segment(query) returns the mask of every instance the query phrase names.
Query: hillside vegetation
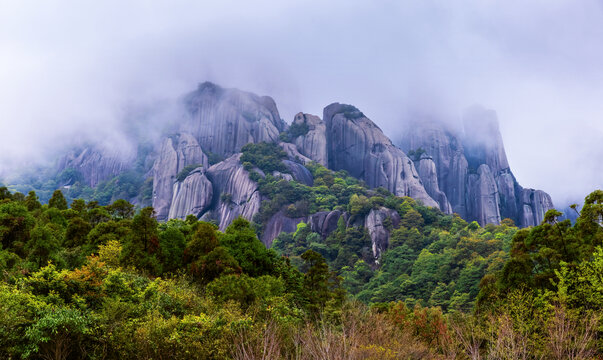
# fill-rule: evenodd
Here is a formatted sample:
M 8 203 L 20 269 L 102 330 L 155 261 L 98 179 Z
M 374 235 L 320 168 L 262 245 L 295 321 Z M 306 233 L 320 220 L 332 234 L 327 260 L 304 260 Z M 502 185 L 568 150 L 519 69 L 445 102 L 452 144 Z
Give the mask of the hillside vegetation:
M 599 190 L 587 196 L 576 224 L 560 220 L 557 211 L 549 211 L 543 224 L 519 231 L 510 223 L 483 227 L 377 190 L 369 190 L 343 176 L 314 167 L 315 183 L 299 200 L 288 196 L 281 206 L 307 200 L 309 212 L 321 206 L 345 208 L 353 216 L 376 206 L 388 206 L 401 214 L 400 226 L 392 231 L 390 247 L 376 260 L 371 254 L 364 229 L 342 224 L 324 240 L 300 224 L 294 234 L 282 234 L 269 250 L 257 238 L 258 225 L 239 218 L 221 233 L 213 224 L 192 218 L 157 223 L 150 208 L 136 209 L 124 199 L 102 207 L 95 201 L 74 200 L 69 206 L 61 191 L 55 191 L 47 204 L 42 205 L 34 192 L 25 195 L 0 188 L 0 267 L 3 273 L 0 288 L 0 352 L 10 358 L 80 359 L 157 358 L 244 359 L 260 358 L 327 359 L 451 359 L 537 359 L 597 358 L 603 354 L 600 317 L 603 300 L 603 192 Z M 328 206 L 317 194 L 321 185 L 330 190 Z M 331 189 L 339 183 L 342 191 Z

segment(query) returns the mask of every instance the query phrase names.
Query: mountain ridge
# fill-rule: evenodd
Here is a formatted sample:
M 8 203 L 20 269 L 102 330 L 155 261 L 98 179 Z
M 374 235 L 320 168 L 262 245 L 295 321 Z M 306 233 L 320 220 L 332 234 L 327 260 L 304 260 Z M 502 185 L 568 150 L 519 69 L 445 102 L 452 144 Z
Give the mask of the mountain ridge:
M 417 122 L 403 137 L 398 147 L 381 130 L 377 124 L 352 105 L 333 103 L 324 108 L 322 119 L 314 114 L 297 113 L 290 126 L 281 118 L 273 98 L 205 82 L 195 90 L 182 97 L 183 113 L 175 122 L 172 118 L 169 131 L 134 158 L 123 159 L 111 151 L 93 145 L 80 151 L 67 153 L 57 164 L 56 174 L 65 180 L 58 185 L 70 190 L 72 186 L 97 189 L 112 181 L 123 184 L 123 173 L 137 178 L 138 194 L 135 186 L 126 191 L 127 199 L 141 206 L 152 205 L 160 222 L 192 215 L 200 219 L 214 220 L 222 230 L 238 215 L 253 220 L 269 197 L 260 193 L 257 181 L 270 176 L 313 186 L 312 176 L 304 166 L 313 161 L 335 172 L 343 170 L 373 189 L 381 188 L 397 196 L 408 196 L 448 214 L 455 212 L 468 221 L 499 224 L 503 218 L 509 217 L 521 226 L 537 225 L 542 221 L 545 212 L 553 206 L 549 195 L 539 190 L 525 189 L 518 184 L 509 168 L 495 113 L 486 109 L 472 108 L 465 120 L 466 126 L 481 133 L 480 137 L 466 138 L 436 123 Z M 266 172 L 240 161 L 242 147 L 249 143 L 258 144 L 263 142 L 278 144 L 286 156 L 279 160 L 286 165 L 279 170 Z M 277 235 L 277 228 L 291 230 L 294 223 L 315 221 L 312 213 L 290 219 L 280 210 L 262 224 L 269 232 L 260 236 L 268 246 Z M 385 218 L 377 206 L 373 212 L 357 224 L 369 227 L 375 257 L 387 246 L 388 233 L 374 229 L 381 227 L 378 220 Z M 339 211 L 338 219 L 345 211 L 329 209 L 328 214 Z M 274 227 L 278 220 L 286 225 Z

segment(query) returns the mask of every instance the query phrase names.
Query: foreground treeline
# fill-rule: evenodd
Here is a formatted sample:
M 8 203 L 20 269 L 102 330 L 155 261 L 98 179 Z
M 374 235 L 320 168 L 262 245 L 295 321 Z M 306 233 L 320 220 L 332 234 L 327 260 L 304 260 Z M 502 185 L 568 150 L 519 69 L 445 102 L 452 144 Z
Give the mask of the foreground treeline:
M 69 207 L 60 190 L 55 192 L 47 205 L 41 205 L 34 192 L 26 196 L 0 189 L 0 266 L 2 281 L 0 288 L 0 352 L 2 358 L 91 359 L 139 358 L 144 359 L 281 359 L 455 359 L 580 359 L 599 358 L 603 352 L 599 338 L 603 329 L 599 320 L 603 299 L 603 192 L 597 191 L 588 196 L 575 225 L 558 220 L 559 213 L 551 211 L 541 226 L 517 231 L 509 244 L 507 230 L 479 229 L 450 217 L 451 226 L 462 227 L 454 231 L 478 243 L 480 237 L 497 247 L 510 247 L 510 252 L 481 278 L 467 277 L 469 288 L 477 288 L 476 305 L 470 309 L 434 305 L 434 291 L 413 293 L 417 300 L 381 302 L 376 298 L 357 303 L 344 291 L 343 281 L 367 290 L 360 278 L 351 279 L 348 268 L 344 280 L 332 272 L 321 253 L 331 245 L 312 247 L 319 251 L 296 249 L 290 260 L 265 247 L 257 238 L 254 225 L 237 218 L 222 234 L 214 225 L 191 218 L 158 224 L 150 207 L 137 211 L 127 201 L 117 201 L 107 207 L 75 199 Z M 406 240 L 430 242 L 422 237 L 400 237 L 393 249 L 412 246 Z M 430 255 L 417 246 L 418 257 Z M 423 236 L 426 224 L 417 229 Z M 453 241 L 441 234 L 437 239 Z M 415 280 L 418 290 L 422 277 Z

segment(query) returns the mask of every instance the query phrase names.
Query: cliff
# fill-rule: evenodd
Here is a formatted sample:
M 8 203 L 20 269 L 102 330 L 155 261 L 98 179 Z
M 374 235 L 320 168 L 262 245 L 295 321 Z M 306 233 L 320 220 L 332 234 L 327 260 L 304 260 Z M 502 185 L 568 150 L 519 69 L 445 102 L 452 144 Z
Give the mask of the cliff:
M 547 210 L 554 207 L 549 195 L 539 190 L 525 189 L 519 185 L 510 169 L 499 128 L 496 112 L 478 107 L 473 107 L 464 114 L 462 131 L 453 129 L 441 123 L 431 120 L 414 121 L 403 134 L 400 145 L 407 153 L 419 154 L 415 161 L 417 167 L 421 167 L 421 163 L 426 157 L 433 159 L 436 171 L 420 171 L 421 177 L 429 193 L 442 204 L 443 198 L 437 196 L 434 188 L 435 182 L 445 195 L 453 212 L 470 221 L 475 220 L 483 225 L 487 223 L 499 224 L 502 219 L 510 218 L 519 226 L 524 227 L 536 225 L 542 221 Z

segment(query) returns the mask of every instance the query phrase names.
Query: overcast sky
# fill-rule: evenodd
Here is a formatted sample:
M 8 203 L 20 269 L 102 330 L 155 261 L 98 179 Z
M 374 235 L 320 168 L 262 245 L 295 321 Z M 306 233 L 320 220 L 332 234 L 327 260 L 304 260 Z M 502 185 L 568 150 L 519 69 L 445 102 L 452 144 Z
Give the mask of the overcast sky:
M 73 139 L 84 137 L 110 138 L 120 132 L 123 109 L 130 104 L 180 96 L 205 80 L 274 97 L 284 120 L 290 122 L 298 110 L 322 116 L 322 108 L 334 101 L 355 104 L 393 139 L 399 135 L 400 123 L 419 114 L 453 122 L 458 121 L 464 109 L 476 103 L 497 111 L 510 165 L 521 185 L 548 191 L 559 206 L 569 198 L 581 201 L 588 192 L 603 187 L 603 2 L 594 0 L 490 1 L 266 1 L 75 1 L 0 0 L 0 173 L 28 161 L 45 159 Z

